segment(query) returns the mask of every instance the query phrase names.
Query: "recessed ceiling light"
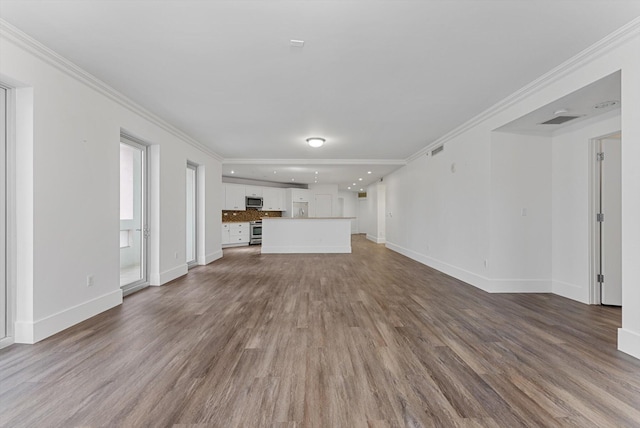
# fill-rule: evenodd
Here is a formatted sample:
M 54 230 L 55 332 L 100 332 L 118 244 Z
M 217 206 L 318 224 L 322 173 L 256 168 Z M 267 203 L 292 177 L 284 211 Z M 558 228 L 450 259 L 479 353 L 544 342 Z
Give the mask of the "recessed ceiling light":
M 315 174 L 318 174 L 318 171 L 315 171 Z
M 231 174 L 235 174 L 235 171 L 233 170 L 230 171 Z
M 273 173 L 276 174 L 277 174 L 277 171 L 274 170 Z
M 363 191 L 362 187 L 360 190 L 361 191 Z
M 353 186 L 357 185 L 355 184 L 357 183 L 353 183 Z
M 292 47 L 301 48 L 303 47 L 305 42 L 301 40 L 290 39 L 290 44 Z
M 563 114 L 568 113 L 568 109 L 564 108 L 554 111 L 553 115 L 557 116 Z
M 367 174 L 372 174 L 372 171 L 368 171 Z
M 291 181 L 295 181 L 294 177 L 293 179 L 292 177 Z
M 361 181 L 364 179 L 362 178 L 357 179 L 360 181 Z
M 317 148 L 323 146 L 326 140 L 324 138 L 316 137 L 310 137 L 312 138 L 307 138 L 306 140 L 310 147 Z
M 349 190 L 352 188 L 349 186 L 346 188 Z

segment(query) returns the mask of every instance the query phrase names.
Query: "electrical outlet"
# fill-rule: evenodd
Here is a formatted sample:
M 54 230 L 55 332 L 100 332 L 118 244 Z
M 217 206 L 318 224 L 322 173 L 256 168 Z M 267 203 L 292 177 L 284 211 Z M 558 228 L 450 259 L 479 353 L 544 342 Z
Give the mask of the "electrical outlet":
M 87 275 L 86 279 L 86 283 L 87 287 L 90 287 L 94 285 L 94 276 L 92 275 Z
M 484 262 L 484 267 L 487 268 L 488 268 L 488 260 L 485 259 Z

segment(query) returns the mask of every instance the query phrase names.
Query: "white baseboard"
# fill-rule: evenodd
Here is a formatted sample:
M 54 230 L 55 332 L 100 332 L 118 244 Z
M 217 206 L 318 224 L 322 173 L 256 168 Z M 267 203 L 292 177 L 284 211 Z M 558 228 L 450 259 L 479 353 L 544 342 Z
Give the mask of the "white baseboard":
M 495 293 L 550 293 L 552 289 L 551 279 L 492 279 L 491 282 L 490 292 Z
M 185 275 L 188 273 L 188 266 L 186 263 L 176 267 L 160 273 L 159 277 L 159 281 L 155 283 L 151 282 L 150 285 L 156 286 L 163 285 L 175 279 Z
M 366 234 L 366 238 L 371 241 L 376 242 L 374 243 L 380 244 L 385 243 L 385 239 L 383 238 L 379 238 L 369 234 Z
M 386 247 L 401 254 L 453 277 L 488 292 L 492 292 L 491 281 L 487 278 L 482 276 L 446 263 L 425 255 L 389 242 L 386 242 Z
M 552 280 L 552 293 L 573 300 L 586 304 L 590 304 L 589 297 L 589 291 L 588 286 L 583 287 L 576 284 L 569 283 L 562 281 L 556 280 Z
M 34 322 L 16 321 L 15 326 L 15 342 L 32 344 L 44 339 L 116 306 L 123 304 L 122 291 L 119 289 L 112 292 L 64 310 Z
M 223 251 L 221 250 L 219 250 L 211 254 L 206 255 L 205 258 L 204 263 L 205 265 L 210 263 L 223 257 Z
M 261 253 L 266 254 L 282 254 L 299 253 L 312 254 L 333 253 L 331 254 L 340 253 L 351 253 L 352 251 L 350 245 L 346 246 L 317 246 L 319 247 L 302 246 L 298 247 L 294 246 L 266 246 L 263 244 L 261 249 Z
M 640 334 L 624 328 L 618 328 L 618 350 L 626 353 L 636 358 L 640 359 Z

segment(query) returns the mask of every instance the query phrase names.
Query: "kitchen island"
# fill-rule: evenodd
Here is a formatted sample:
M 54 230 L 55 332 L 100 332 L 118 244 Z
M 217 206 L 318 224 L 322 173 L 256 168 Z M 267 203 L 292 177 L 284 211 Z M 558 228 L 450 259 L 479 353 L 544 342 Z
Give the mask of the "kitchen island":
M 262 253 L 351 253 L 351 223 L 352 217 L 330 217 L 288 218 L 284 217 L 276 218 L 264 217 L 262 225 Z

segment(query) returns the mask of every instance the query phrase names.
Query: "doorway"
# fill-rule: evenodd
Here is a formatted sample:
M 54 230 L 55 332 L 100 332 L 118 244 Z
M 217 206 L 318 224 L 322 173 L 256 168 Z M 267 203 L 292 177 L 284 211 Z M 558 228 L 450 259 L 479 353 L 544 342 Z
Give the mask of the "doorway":
M 148 165 L 148 155 L 147 146 L 123 135 L 120 141 L 120 286 L 125 296 L 148 286 L 147 240 L 149 236 L 148 221 L 148 181 L 147 177 Z
M 197 170 L 197 165 L 188 162 L 186 170 L 186 261 L 189 268 L 197 265 L 197 242 L 198 208 L 197 198 L 198 190 L 197 181 L 198 177 Z
M 612 134 L 593 140 L 594 149 L 595 168 L 593 192 L 594 208 L 593 213 L 595 230 L 593 236 L 594 252 L 594 278 L 592 292 L 592 303 L 613 306 L 622 306 L 621 210 L 621 132 Z

